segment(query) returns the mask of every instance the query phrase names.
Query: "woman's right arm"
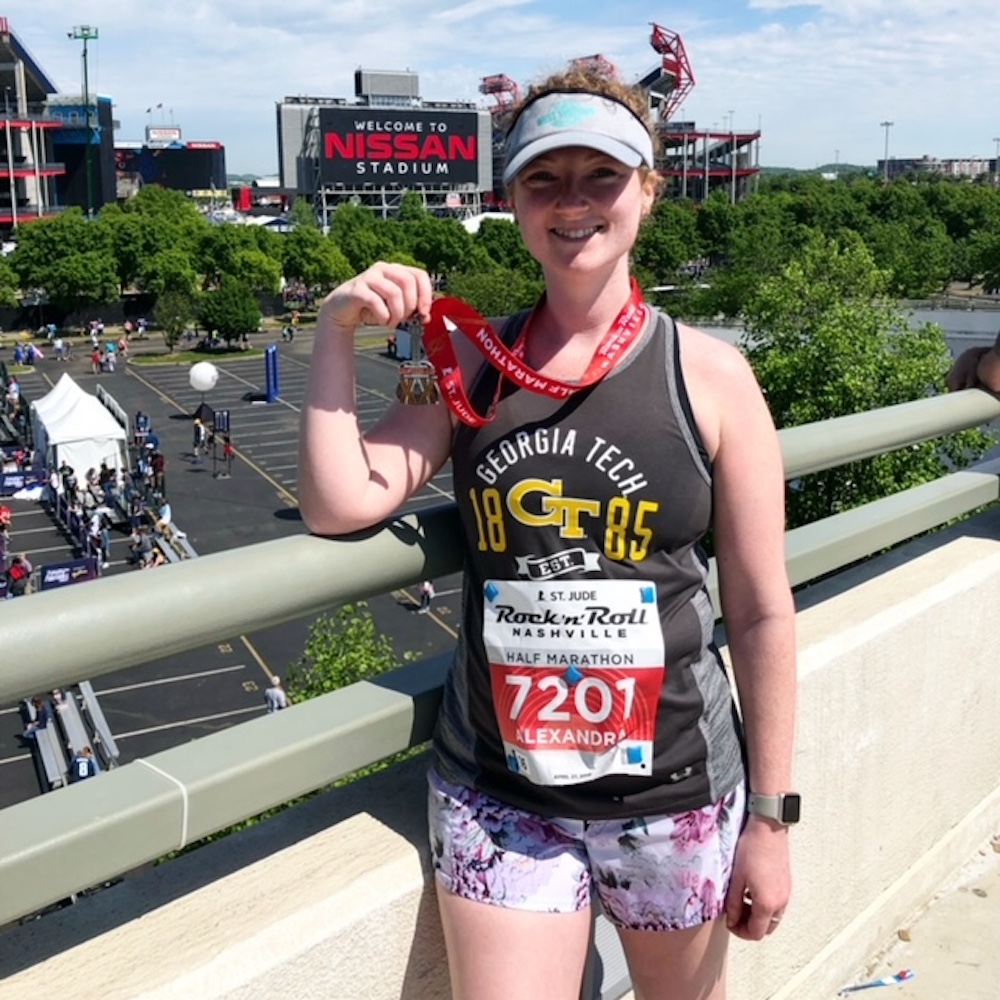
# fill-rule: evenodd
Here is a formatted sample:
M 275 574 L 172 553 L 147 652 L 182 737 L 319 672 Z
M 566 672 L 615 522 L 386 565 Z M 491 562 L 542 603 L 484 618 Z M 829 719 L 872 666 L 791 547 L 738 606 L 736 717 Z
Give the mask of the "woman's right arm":
M 358 418 L 355 384 L 354 334 L 358 325 L 377 324 L 393 328 L 413 314 L 428 317 L 433 294 L 429 276 L 419 268 L 379 263 L 334 290 L 321 306 L 301 422 L 299 458 L 299 497 L 302 516 L 310 530 L 319 534 L 342 534 L 370 526 L 386 518 L 433 476 L 449 456 L 452 426 L 446 405 L 405 406 L 394 402 L 376 425 L 363 435 Z

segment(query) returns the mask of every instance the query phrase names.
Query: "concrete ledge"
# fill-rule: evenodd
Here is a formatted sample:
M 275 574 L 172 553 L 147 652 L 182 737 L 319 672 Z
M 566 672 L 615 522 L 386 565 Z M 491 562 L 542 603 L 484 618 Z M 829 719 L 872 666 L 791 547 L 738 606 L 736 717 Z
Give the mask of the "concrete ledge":
M 81 899 L 75 906 L 25 924 L 0 938 L 0 974 L 6 990 L 69 1000 L 90 1000 L 98 987 L 105 1000 L 187 998 L 339 998 L 427 998 L 448 996 L 447 969 L 430 877 L 426 867 L 426 760 L 422 757 L 358 783 L 325 794 L 250 829 L 133 876 L 115 887 Z
M 762 946 L 734 948 L 732 997 L 809 1000 L 834 994 L 892 938 L 1000 827 L 1000 674 L 997 670 L 996 608 L 1000 607 L 1000 512 L 994 510 L 933 537 L 920 540 L 802 593 L 799 613 L 800 719 L 796 761 L 797 783 L 804 796 L 804 823 L 792 836 L 796 892 L 781 931 Z

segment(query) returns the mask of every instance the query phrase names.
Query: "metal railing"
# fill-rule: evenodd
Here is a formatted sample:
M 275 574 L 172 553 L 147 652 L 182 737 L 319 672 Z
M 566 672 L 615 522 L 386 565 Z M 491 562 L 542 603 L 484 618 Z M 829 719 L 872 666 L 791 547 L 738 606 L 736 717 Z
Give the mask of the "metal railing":
M 0 926 L 84 888 L 101 883 L 232 824 L 430 738 L 448 657 L 406 667 L 121 767 L 103 777 L 0 810 Z M 4 651 L 4 670 L 0 674 L 0 703 L 147 661 L 152 646 L 163 657 L 246 631 L 259 629 L 460 570 L 463 559 L 457 513 L 451 505 L 387 522 L 378 529 L 338 540 L 301 535 L 183 562 L 149 574 L 111 577 L 92 584 L 43 593 L 0 608 L 0 644 Z M 801 584 L 995 501 L 1000 495 L 1000 459 L 788 532 L 787 563 L 792 584 Z M 781 432 L 785 471 L 789 479 L 1000 418 L 1000 401 L 978 391 L 967 391 Z M 296 587 L 273 588 L 269 571 L 275 564 L 296 566 Z M 119 630 L 116 623 L 143 618 L 143 630 Z M 218 600 L 219 593 L 239 593 L 240 600 Z

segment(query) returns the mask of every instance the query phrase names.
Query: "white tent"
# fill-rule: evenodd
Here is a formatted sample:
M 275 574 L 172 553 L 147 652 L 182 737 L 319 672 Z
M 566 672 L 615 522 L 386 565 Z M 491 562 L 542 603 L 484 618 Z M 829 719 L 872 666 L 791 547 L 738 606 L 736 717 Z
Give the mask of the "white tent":
M 98 469 L 103 461 L 119 475 L 128 470 L 127 432 L 98 399 L 84 392 L 68 374 L 63 374 L 56 386 L 46 395 L 32 404 L 32 426 L 36 451 L 49 469 L 57 468 L 64 460 L 75 470 L 78 480 L 82 481 L 89 469 Z

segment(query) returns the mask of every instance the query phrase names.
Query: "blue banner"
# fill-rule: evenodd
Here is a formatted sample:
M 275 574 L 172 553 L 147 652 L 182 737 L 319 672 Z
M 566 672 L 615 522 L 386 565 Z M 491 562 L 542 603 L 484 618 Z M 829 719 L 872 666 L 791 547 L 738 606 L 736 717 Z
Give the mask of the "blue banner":
M 59 563 L 42 566 L 40 572 L 40 590 L 53 589 L 98 578 L 98 566 L 96 558 L 82 558 Z
M 7 472 L 0 474 L 0 496 L 10 496 L 23 489 L 46 485 L 48 481 L 48 474 L 43 470 L 31 470 L 22 472 Z

